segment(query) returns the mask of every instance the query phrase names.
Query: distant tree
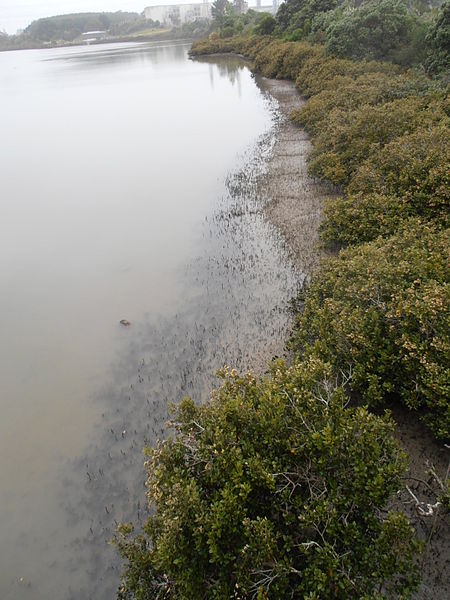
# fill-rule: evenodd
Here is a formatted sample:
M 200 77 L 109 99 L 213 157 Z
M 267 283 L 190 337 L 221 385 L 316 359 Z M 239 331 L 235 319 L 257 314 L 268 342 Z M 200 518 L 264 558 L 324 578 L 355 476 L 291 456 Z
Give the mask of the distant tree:
M 216 24 L 220 27 L 222 26 L 225 19 L 230 13 L 231 9 L 231 3 L 227 0 L 215 0 L 211 7 L 211 13 L 214 20 Z
M 282 3 L 279 9 L 276 17 L 279 28 L 283 31 L 288 29 L 293 30 L 299 30 L 306 35 L 310 32 L 311 24 L 314 18 L 318 15 L 329 11 L 335 8 L 338 4 L 338 0 L 286 0 L 286 2 Z
M 450 69 L 450 1 L 447 0 L 442 6 L 438 16 L 436 20 L 430 28 L 426 40 L 428 49 L 426 61 L 426 67 L 428 72 L 433 75 L 447 72 L 448 77 Z
M 25 30 L 25 35 L 34 40 L 43 42 L 63 40 L 68 41 L 73 41 L 83 33 L 92 30 L 108 30 L 117 26 L 122 26 L 127 23 L 131 23 L 140 17 L 138 14 L 119 11 L 115 13 L 81 13 L 57 16 L 39 19 L 31 23 Z
M 255 33 L 259 35 L 270 35 L 274 30 L 276 26 L 276 20 L 272 15 L 268 14 L 261 19 L 254 29 Z
M 425 35 L 425 28 L 415 13 L 408 11 L 406 2 L 402 0 L 369 0 L 356 10 L 346 12 L 341 19 L 331 22 L 327 30 L 327 51 L 336 56 L 360 59 L 395 59 L 398 54 L 398 62 L 408 62 L 413 59 L 417 59 L 417 54 L 423 47 L 423 39 Z
M 281 31 L 285 31 L 289 27 L 291 19 L 293 15 L 299 12 L 304 6 L 307 2 L 307 0 L 287 0 L 281 4 L 278 10 L 276 17 L 277 23 Z

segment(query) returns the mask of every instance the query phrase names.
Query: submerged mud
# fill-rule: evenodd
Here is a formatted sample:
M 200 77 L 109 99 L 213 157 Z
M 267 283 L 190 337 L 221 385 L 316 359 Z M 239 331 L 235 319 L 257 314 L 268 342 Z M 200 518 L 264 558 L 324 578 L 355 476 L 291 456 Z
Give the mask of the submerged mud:
M 284 345 L 291 326 L 292 316 L 290 301 L 301 286 L 306 275 L 293 268 L 283 238 L 265 218 L 263 211 L 266 198 L 262 197 L 260 183 L 266 172 L 268 160 L 272 153 L 280 117 L 276 104 L 267 98 L 274 125 L 239 161 L 242 166 L 228 176 L 224 195 L 203 222 L 199 231 L 196 257 L 178 277 L 185 292 L 183 309 L 173 316 L 155 320 L 150 317 L 125 327 L 117 325 L 128 344 L 112 366 L 110 384 L 99 393 L 97 400 L 101 406 L 106 406 L 90 446 L 83 457 L 75 460 L 67 469 L 61 501 L 66 507 L 68 522 L 73 531 L 69 563 L 62 557 L 53 567 L 71 573 L 73 584 L 63 598 L 106 600 L 113 598 L 118 585 L 121 563 L 115 549 L 107 545 L 118 523 L 133 521 L 138 529 L 148 517 L 142 450 L 146 446 L 152 446 L 167 435 L 166 423 L 169 417 L 169 405 L 187 394 L 199 402 L 205 401 L 218 382 L 214 374 L 225 364 L 242 371 L 264 372 L 271 358 L 284 355 Z

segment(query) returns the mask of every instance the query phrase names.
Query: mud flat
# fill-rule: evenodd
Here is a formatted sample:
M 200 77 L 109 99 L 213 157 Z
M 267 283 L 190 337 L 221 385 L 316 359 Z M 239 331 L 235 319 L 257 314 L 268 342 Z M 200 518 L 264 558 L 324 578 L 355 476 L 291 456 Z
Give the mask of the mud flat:
M 336 193 L 335 189 L 307 175 L 307 157 L 311 147 L 307 133 L 293 125 L 288 118 L 290 112 L 304 103 L 291 81 L 275 80 L 257 77 L 258 86 L 278 100 L 281 116 L 272 154 L 268 160 L 266 173 L 260 180 L 261 194 L 267 199 L 264 210 L 267 220 L 279 230 L 284 238 L 291 258 L 297 270 L 309 278 L 319 263 L 322 253 L 319 243 L 318 230 L 321 220 L 322 207 L 325 199 Z M 409 461 L 409 470 L 405 478 L 405 484 L 390 508 L 404 511 L 424 544 L 424 550 L 420 560 L 422 583 L 414 598 L 418 600 L 445 600 L 450 597 L 450 523 L 442 508 L 435 505 L 441 491 L 438 478 L 442 481 L 448 476 L 449 465 L 449 448 L 437 443 L 416 415 L 401 407 L 393 406 L 391 410 L 396 423 L 395 436 L 407 453 Z
M 307 172 L 307 159 L 311 146 L 308 134 L 294 125 L 288 118 L 290 112 L 304 103 L 297 91 L 292 81 L 267 79 L 261 77 L 256 79 L 260 88 L 267 92 L 277 100 L 282 117 L 280 121 L 272 154 L 268 162 L 266 175 L 261 182 L 261 188 L 267 200 L 264 210 L 268 221 L 278 228 L 285 239 L 290 250 L 291 257 L 297 270 L 309 277 L 318 264 L 321 255 L 319 244 L 318 232 L 324 199 L 336 192 L 332 187 L 309 176 Z

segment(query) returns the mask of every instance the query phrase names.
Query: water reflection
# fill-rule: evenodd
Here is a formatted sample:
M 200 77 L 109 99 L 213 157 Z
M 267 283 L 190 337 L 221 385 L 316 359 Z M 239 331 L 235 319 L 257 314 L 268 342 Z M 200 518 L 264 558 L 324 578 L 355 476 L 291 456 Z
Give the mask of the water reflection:
M 232 55 L 218 55 L 216 56 L 204 56 L 196 57 L 196 62 L 210 65 L 209 66 L 209 72 L 211 85 L 214 89 L 215 77 L 218 71 L 219 78 L 227 77 L 232 84 L 238 83 L 239 95 L 241 94 L 240 85 L 240 76 L 241 72 L 248 67 L 248 61 L 238 56 Z
M 154 42 L 134 44 L 121 44 L 122 48 L 114 44 L 98 45 L 95 52 L 92 52 L 92 47 L 87 47 L 80 52 L 79 47 L 68 49 L 63 55 L 59 54 L 45 58 L 44 61 L 49 62 L 63 62 L 70 65 L 71 67 L 83 70 L 89 67 L 102 69 L 106 66 L 112 67 L 127 64 L 133 64 L 137 61 L 148 62 L 153 64 L 179 62 L 185 61 L 187 52 L 190 46 L 190 42 L 182 40 L 171 42 Z

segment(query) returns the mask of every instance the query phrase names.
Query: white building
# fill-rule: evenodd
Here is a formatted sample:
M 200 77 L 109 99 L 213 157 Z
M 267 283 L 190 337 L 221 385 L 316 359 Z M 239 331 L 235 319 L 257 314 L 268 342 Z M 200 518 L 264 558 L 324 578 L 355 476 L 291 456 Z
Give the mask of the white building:
M 88 44 L 92 42 L 105 39 L 108 36 L 107 31 L 99 30 L 95 30 L 97 31 L 90 31 L 82 33 L 82 38 L 84 42 Z
M 162 25 L 171 26 L 177 26 L 198 20 L 211 20 L 211 7 L 212 3 L 208 2 L 202 2 L 204 3 L 170 5 L 150 6 L 144 9 L 145 18 L 155 21 L 159 21 Z
M 265 12 L 269 13 L 275 16 L 277 12 L 280 4 L 279 0 L 272 0 L 272 4 L 270 5 L 261 5 L 261 0 L 256 0 L 256 6 L 252 6 L 250 7 L 251 9 L 256 11 L 257 12 Z

